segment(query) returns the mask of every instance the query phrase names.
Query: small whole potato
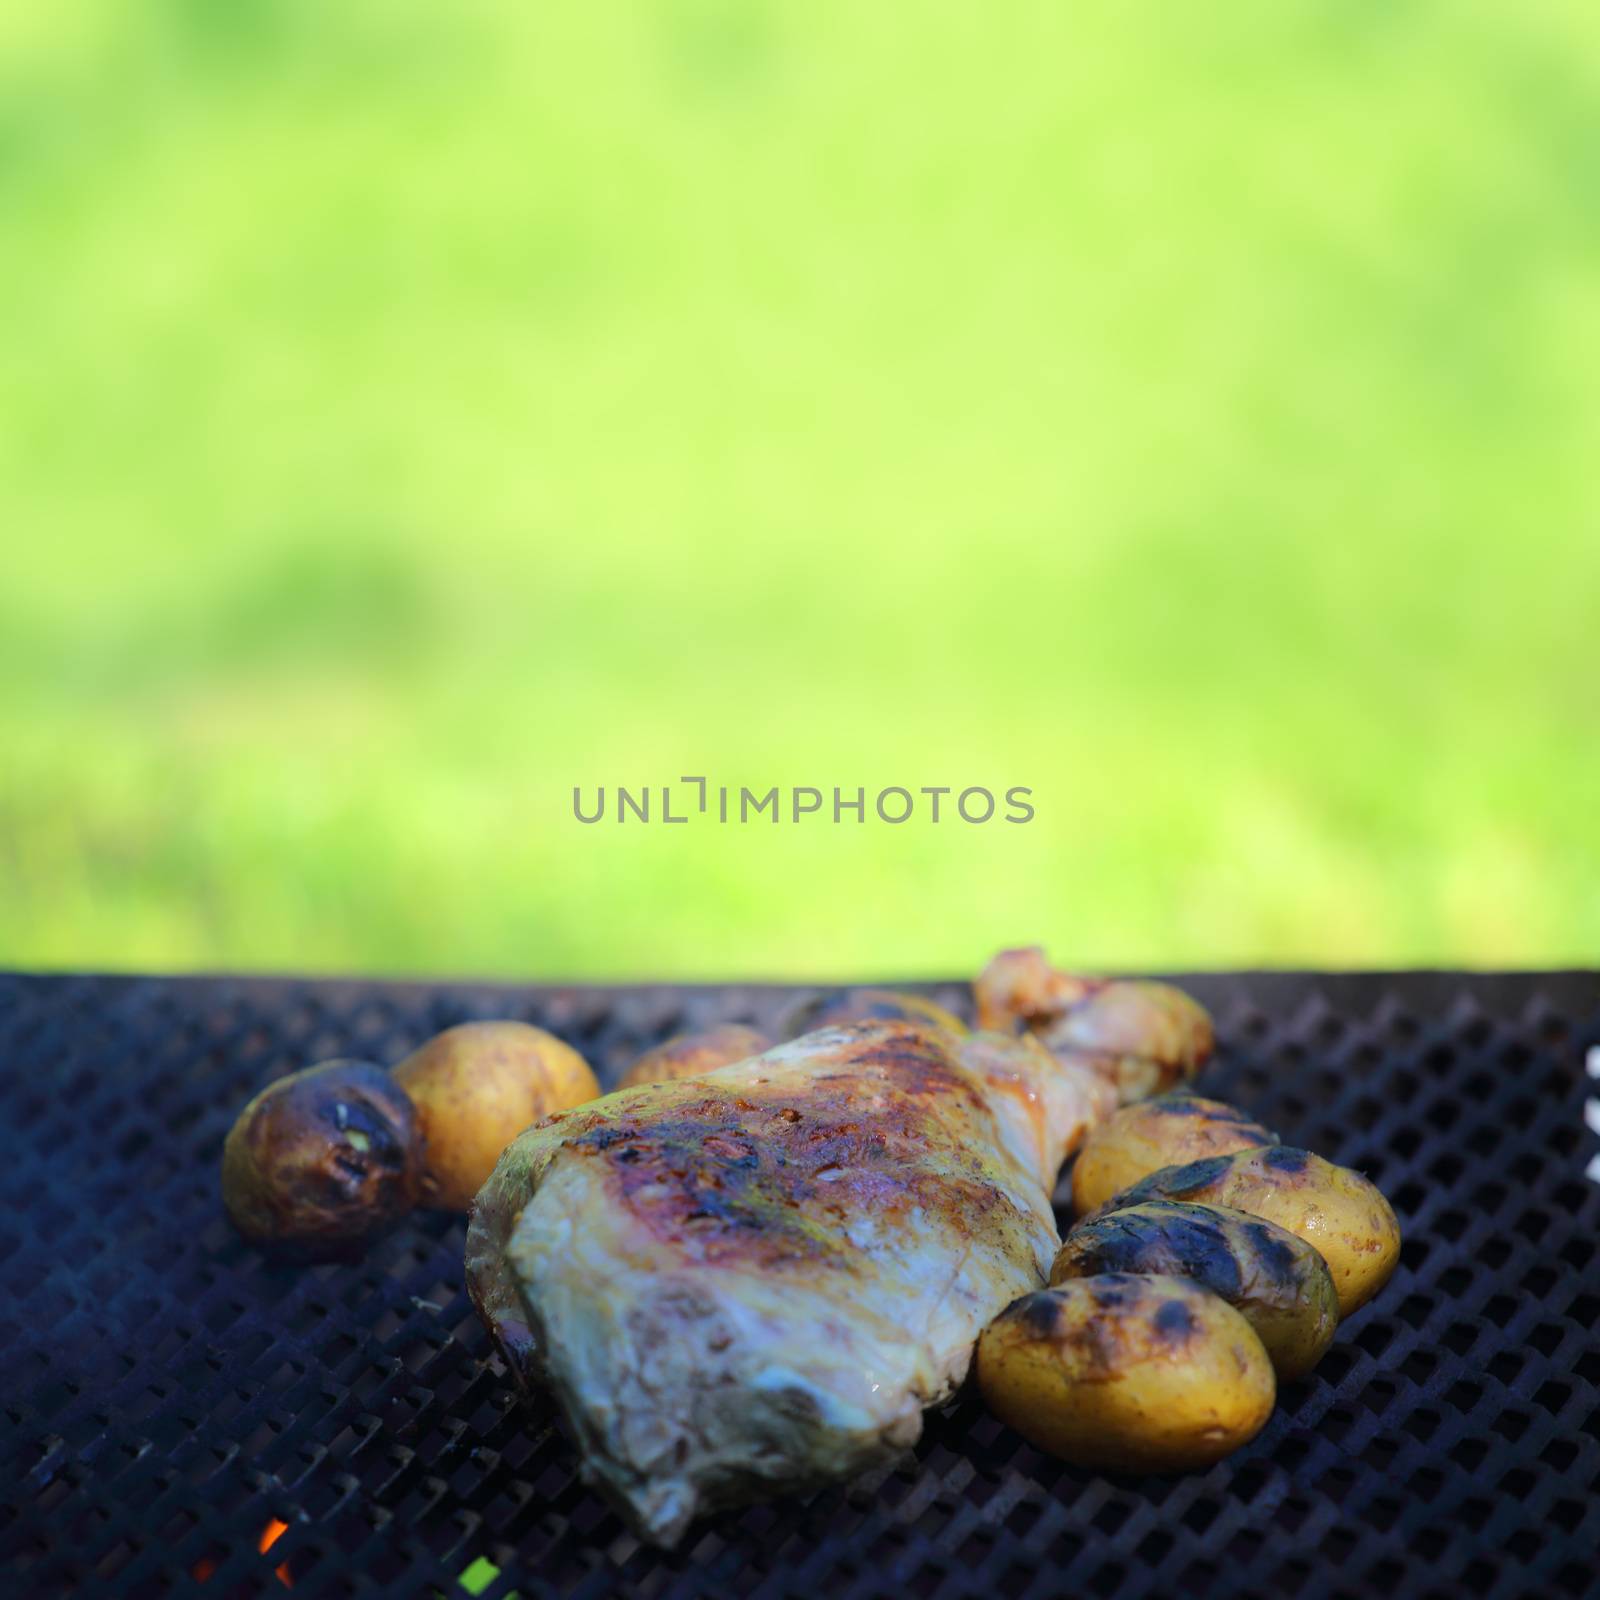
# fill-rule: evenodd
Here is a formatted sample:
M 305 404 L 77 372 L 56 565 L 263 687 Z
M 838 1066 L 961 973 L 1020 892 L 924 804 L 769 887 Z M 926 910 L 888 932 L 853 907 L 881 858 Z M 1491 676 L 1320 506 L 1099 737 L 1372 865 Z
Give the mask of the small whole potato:
M 1149 1200 L 1164 1199 L 1228 1206 L 1270 1220 L 1314 1246 L 1327 1262 L 1339 1299 L 1341 1317 L 1347 1317 L 1371 1299 L 1389 1280 L 1398 1262 L 1401 1231 L 1388 1199 L 1362 1174 L 1333 1164 L 1306 1150 L 1272 1145 L 1166 1168 L 1151 1174 L 1100 1207 L 1094 1218 Z
M 506 1146 L 528 1127 L 546 1117 L 596 1098 L 601 1092 L 591 1068 L 576 1050 L 542 1029 L 512 1020 L 466 1023 L 440 1032 L 394 1068 L 393 1076 L 414 1102 L 422 1144 L 422 1203 L 440 1209 L 465 1212 Z
M 1330 1345 L 1339 1324 L 1338 1298 L 1327 1266 L 1316 1248 L 1272 1222 L 1227 1207 L 1152 1200 L 1075 1227 L 1064 1240 L 1050 1274 L 1051 1285 L 1108 1272 L 1167 1275 L 1191 1279 L 1238 1310 L 1259 1336 L 1280 1381 L 1290 1381 L 1311 1371 Z
M 907 1020 L 933 1024 L 959 1037 L 967 1033 L 966 1025 L 945 1008 L 922 996 L 872 988 L 847 988 L 828 991 L 799 1002 L 785 1013 L 779 1028 L 780 1037 L 787 1041 L 827 1027 L 850 1023 L 883 1020 Z
M 1230 1105 L 1184 1092 L 1173 1092 L 1123 1107 L 1091 1132 L 1075 1162 L 1071 1176 L 1073 1209 L 1081 1217 L 1150 1173 L 1168 1166 L 1279 1142 L 1277 1136 Z
M 682 1034 L 669 1039 L 642 1054 L 621 1078 L 617 1088 L 622 1089 L 692 1077 L 748 1058 L 769 1049 L 772 1041 L 755 1029 L 741 1024 L 726 1023 L 701 1031 Z
M 982 1395 L 994 1413 L 1042 1450 L 1087 1469 L 1165 1473 L 1207 1466 L 1254 1438 L 1270 1417 L 1277 1394 L 1273 1368 L 1258 1336 L 1239 1312 L 1187 1278 L 1109 1273 L 1065 1282 L 1015 1300 L 984 1332 L 977 1347 L 977 1376 Z
M 1000 951 L 988 964 L 973 985 L 979 1026 L 985 1029 L 1034 1032 L 1053 1053 L 1085 1062 L 1113 1082 L 1124 1105 L 1192 1081 L 1214 1050 L 1214 1032 L 1209 1014 L 1191 997 L 1173 985 L 1152 981 L 1091 978 L 1052 968 L 1041 948 Z
M 417 1203 L 421 1176 L 415 1109 L 405 1092 L 382 1066 L 342 1059 L 316 1065 L 272 1082 L 245 1106 L 224 1141 L 221 1196 L 238 1232 L 253 1242 L 302 1259 L 349 1257 L 365 1241 L 384 1231 Z

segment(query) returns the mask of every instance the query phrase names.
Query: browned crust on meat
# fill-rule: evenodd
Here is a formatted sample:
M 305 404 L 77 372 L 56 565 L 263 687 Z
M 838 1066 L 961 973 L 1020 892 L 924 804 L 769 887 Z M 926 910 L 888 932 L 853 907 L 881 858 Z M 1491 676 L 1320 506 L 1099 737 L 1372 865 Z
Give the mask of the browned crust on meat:
M 847 1219 L 870 1215 L 890 1226 L 912 1210 L 936 1217 L 959 1238 L 992 1231 L 997 1212 L 1020 1224 L 1016 1203 L 960 1136 L 963 1123 L 991 1116 L 982 1088 L 958 1062 L 956 1041 L 920 1024 L 895 1021 L 841 1028 L 836 1069 L 815 1074 L 800 1096 L 778 1081 L 717 1082 L 715 1078 L 616 1095 L 551 1120 L 545 1131 L 560 1133 L 561 1158 L 600 1162 L 608 1191 L 656 1238 L 695 1262 L 765 1269 L 805 1261 L 854 1271 L 854 1251 L 843 1234 Z

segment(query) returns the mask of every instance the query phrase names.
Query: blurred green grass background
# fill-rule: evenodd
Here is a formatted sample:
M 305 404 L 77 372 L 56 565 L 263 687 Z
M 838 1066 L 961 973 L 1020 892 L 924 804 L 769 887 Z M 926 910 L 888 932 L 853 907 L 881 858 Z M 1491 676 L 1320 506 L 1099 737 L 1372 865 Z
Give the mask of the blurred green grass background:
M 562 976 L 958 973 L 1020 940 L 1087 965 L 1550 963 L 1600 960 L 1600 22 L 1592 5 L 1248 0 L 1233 6 L 675 1 L 567 6 L 372 0 L 147 0 L 138 6 L 7 7 L 0 29 L 0 963 L 41 967 L 333 969 Z M 1032 786 L 1031 826 L 578 827 L 572 785 L 664 783 L 686 772 L 737 784 Z

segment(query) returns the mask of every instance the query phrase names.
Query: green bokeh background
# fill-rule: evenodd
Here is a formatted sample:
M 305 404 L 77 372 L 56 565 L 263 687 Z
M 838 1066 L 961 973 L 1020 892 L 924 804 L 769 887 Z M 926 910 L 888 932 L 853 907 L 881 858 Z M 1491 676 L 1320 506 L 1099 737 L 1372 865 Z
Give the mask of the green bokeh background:
M 1600 955 L 1600 18 L 1590 0 L 1033 4 L 878 6 L 832 0 L 422 4 L 420 0 L 144 0 L 140 5 L 7 6 L 0 24 L 0 963 L 43 967 L 332 969 L 559 976 L 964 972 L 1000 943 L 1045 940 L 1060 959 L 1105 966 L 1594 962 Z M 578 827 L 572 785 L 663 783 L 685 772 L 735 784 L 1032 786 L 1031 825 Z

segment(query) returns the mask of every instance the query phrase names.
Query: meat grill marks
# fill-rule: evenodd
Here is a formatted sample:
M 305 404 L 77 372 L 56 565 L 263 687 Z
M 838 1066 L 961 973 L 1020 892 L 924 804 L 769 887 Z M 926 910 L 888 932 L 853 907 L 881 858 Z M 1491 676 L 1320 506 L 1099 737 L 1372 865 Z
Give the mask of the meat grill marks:
M 847 1476 L 897 1455 L 920 1434 L 922 1409 L 949 1395 L 965 1376 L 978 1332 L 1010 1300 L 1042 1283 L 1058 1241 L 1044 1174 L 1109 1101 L 1097 1079 L 1078 1079 L 1030 1041 L 956 1036 L 918 1022 L 890 1021 L 829 1028 L 702 1077 L 624 1091 L 549 1120 L 511 1145 L 479 1199 L 467 1244 L 468 1282 L 476 1304 L 522 1384 L 549 1388 L 585 1456 L 585 1470 L 646 1538 L 669 1544 L 702 1512 Z
M 868 1207 L 892 1227 L 912 1208 L 936 1215 L 962 1235 L 986 1226 L 997 1211 L 1020 1222 L 1015 1204 L 968 1141 L 964 1118 L 992 1121 L 987 1103 L 967 1072 L 951 1064 L 947 1048 L 916 1025 L 868 1023 L 836 1031 L 856 1039 L 849 1068 L 817 1073 L 803 1097 L 745 1078 L 731 1088 L 702 1082 L 697 1098 L 664 1114 L 661 1103 L 674 1097 L 648 1091 L 597 1103 L 555 1119 L 565 1152 L 601 1164 L 609 1194 L 664 1243 L 700 1262 L 770 1268 L 803 1261 L 847 1273 L 856 1271 L 856 1253 L 841 1230 L 844 1219 Z

